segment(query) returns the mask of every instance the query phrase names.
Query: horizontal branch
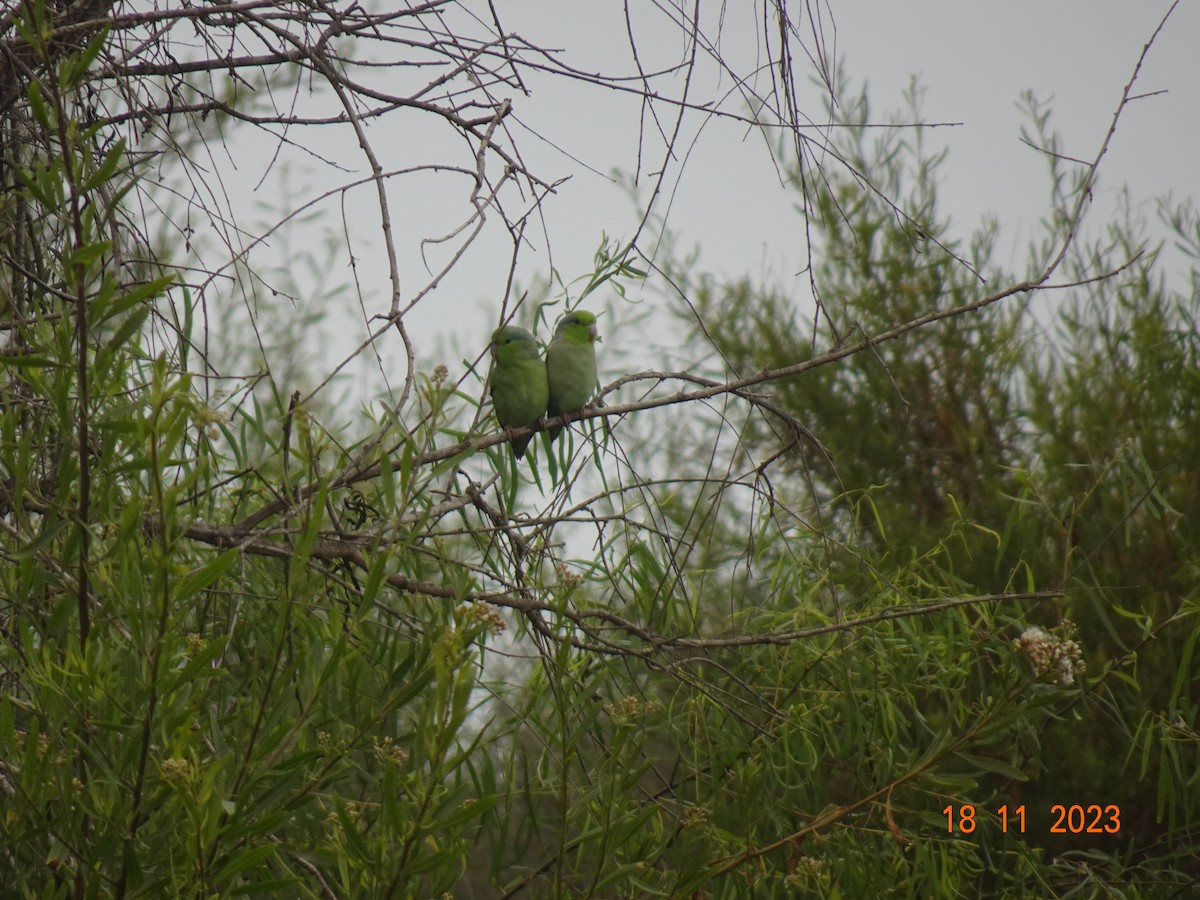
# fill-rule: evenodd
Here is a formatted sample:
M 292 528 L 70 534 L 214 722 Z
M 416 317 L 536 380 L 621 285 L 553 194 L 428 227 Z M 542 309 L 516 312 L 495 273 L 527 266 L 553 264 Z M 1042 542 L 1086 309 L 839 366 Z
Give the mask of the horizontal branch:
M 602 608 L 567 609 L 519 596 L 516 591 L 462 591 L 447 585 L 390 574 L 384 580 L 402 592 L 465 602 L 483 602 L 529 614 L 544 613 L 563 616 L 593 640 L 588 648 L 609 654 L 646 656 L 665 650 L 698 650 L 763 645 L 779 645 L 851 630 L 877 623 L 940 613 L 960 607 L 1000 603 L 1037 602 L 1059 599 L 1067 595 L 1061 590 L 991 594 L 953 598 L 941 601 L 893 607 L 864 617 L 807 628 L 719 637 L 684 637 L 659 634 Z M 219 548 L 236 548 L 253 555 L 292 559 L 299 551 L 290 540 L 279 539 L 281 532 L 245 531 L 235 526 L 216 526 L 196 522 L 185 529 L 184 536 Z M 308 558 L 347 563 L 367 571 L 369 552 L 380 545 L 377 537 L 356 536 L 342 539 L 318 538 L 307 549 Z M 642 648 L 613 642 L 600 636 L 596 622 L 603 622 L 606 629 L 614 628 L 643 643 Z
M 966 304 L 934 311 L 853 343 L 844 344 L 816 357 L 783 367 L 763 370 L 742 378 L 723 382 L 683 372 L 647 371 L 622 376 L 603 388 L 593 404 L 579 411 L 530 425 L 466 439 L 416 455 L 406 461 L 387 462 L 394 473 L 406 467 L 416 469 L 459 457 L 466 458 L 483 449 L 572 422 L 623 417 L 632 413 L 684 403 L 703 401 L 725 394 L 735 394 L 753 404 L 767 402 L 748 391 L 753 387 L 806 373 L 899 338 L 922 327 L 980 310 L 1014 295 L 1044 289 L 1063 288 L 1086 282 L 1047 286 L 1048 272 L 1038 279 L 1023 281 Z M 698 389 L 621 404 L 602 406 L 603 398 L 625 385 L 640 381 L 668 382 L 673 380 L 702 385 Z M 329 488 L 334 490 L 378 478 L 382 463 L 378 462 L 350 466 L 330 482 Z M 288 509 L 288 500 L 276 499 L 247 516 L 236 527 L 246 534 L 262 523 Z M 1140 253 L 1117 268 L 1091 278 L 1088 282 L 1114 277 L 1140 259 Z M 317 486 L 309 486 L 298 493 L 301 501 L 312 495 Z

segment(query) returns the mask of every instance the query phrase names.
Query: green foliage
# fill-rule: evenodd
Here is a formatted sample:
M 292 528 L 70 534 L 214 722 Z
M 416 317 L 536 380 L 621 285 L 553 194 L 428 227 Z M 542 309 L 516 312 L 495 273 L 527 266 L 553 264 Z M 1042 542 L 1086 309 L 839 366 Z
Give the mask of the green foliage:
M 3 298 L 6 328 L 0 444 L 4 566 L 0 568 L 0 674 L 0 880 L 7 895 L 174 896 L 232 894 L 433 896 L 452 889 L 461 872 L 468 835 L 495 800 L 470 777 L 484 731 L 469 726 L 486 621 L 444 602 L 413 600 L 405 617 L 381 615 L 375 606 L 402 553 L 367 563 L 361 573 L 339 568 L 322 553 L 333 502 L 320 462 L 330 443 L 303 406 L 273 410 L 248 402 L 233 419 L 199 395 L 186 361 L 198 343 L 194 298 L 168 274 L 154 275 L 125 262 L 130 239 L 119 205 L 134 176 L 124 147 L 79 124 L 76 92 L 95 53 L 92 45 L 77 55 L 42 47 L 48 87 L 32 82 L 27 106 L 38 137 L 11 165 L 20 185 L 0 238 L 8 269 Z M 305 491 L 310 501 L 288 510 L 273 550 L 253 553 L 221 527 L 262 502 Z M 399 514 L 395 501 L 345 494 L 342 514 L 360 524 Z M 176 345 L 150 354 L 148 321 L 172 322 Z M 277 426 L 287 411 L 290 442 L 279 442 Z M 428 483 L 408 475 L 408 491 L 428 491 Z M 419 514 L 398 529 L 421 527 Z
M 50 43 L 36 2 L 18 23 L 42 68 L 17 110 L 31 138 L 3 160 L 14 180 L 3 197 L 3 353 L 0 462 L 0 884 L 14 896 L 299 896 L 768 897 L 1176 895 L 1198 880 L 1197 534 L 1197 292 L 1175 291 L 1157 252 L 1097 281 L 1149 245 L 1139 222 L 1118 221 L 1104 240 L 1069 257 L 1064 277 L 1079 282 L 1049 313 L 1021 298 L 890 335 L 897 325 L 973 302 L 989 284 L 1015 281 L 990 261 L 997 231 L 985 225 L 964 249 L 950 239 L 937 201 L 937 158 L 898 131 L 867 147 L 867 129 L 849 130 L 843 153 L 875 190 L 830 172 L 815 198 L 814 283 L 823 299 L 815 330 L 801 322 L 793 297 L 747 280 L 724 285 L 679 262 L 667 272 L 733 377 L 812 361 L 810 370 L 743 391 L 573 426 L 552 456 L 531 443 L 532 466 L 515 466 L 498 436 L 463 427 L 480 394 L 443 367 L 414 379 L 411 396 L 381 408 L 359 439 L 270 364 L 269 340 L 229 347 L 225 359 L 260 362 L 237 395 L 209 392 L 200 300 L 136 246 L 123 200 L 140 174 L 135 157 L 84 114 L 83 83 L 103 44 L 103 31 L 74 47 Z M 603 242 L 582 296 L 644 277 L 629 247 Z M 1054 804 L 1120 806 L 1119 829 L 1053 834 Z M 1054 168 L 1055 207 L 1036 261 L 1063 236 L 1076 182 Z M 1187 258 L 1200 258 L 1200 222 L 1187 205 L 1168 205 L 1165 217 Z M 305 311 L 272 333 L 292 348 L 319 316 Z M 1031 107 L 1039 144 L 1053 146 L 1044 110 Z M 837 352 L 864 337 L 879 338 L 855 355 Z M 296 271 L 321 273 L 314 251 Z
M 746 422 L 737 451 L 752 465 L 784 455 L 769 488 L 821 523 L 815 528 L 784 512 L 756 540 L 757 591 L 746 555 L 709 549 L 744 544 L 735 520 L 707 529 L 706 554 L 732 590 L 751 592 L 760 611 L 788 596 L 838 622 L 965 595 L 995 598 L 988 605 L 903 619 L 902 638 L 890 643 L 879 625 L 854 628 L 854 643 L 837 649 L 847 673 L 871 674 L 869 686 L 841 679 L 829 718 L 854 735 L 848 743 L 816 742 L 838 750 L 814 770 L 828 772 L 837 760 L 857 776 L 879 772 L 882 782 L 923 786 L 924 796 L 896 790 L 891 805 L 940 824 L 942 835 L 929 832 L 897 876 L 912 893 L 1118 891 L 1140 884 L 1139 895 L 1154 896 L 1200 878 L 1194 838 L 1200 797 L 1192 776 L 1200 760 L 1193 652 L 1196 636 L 1198 486 L 1189 463 L 1197 436 L 1197 294 L 1171 291 L 1156 248 L 1147 249 L 1144 225 L 1128 219 L 1112 222 L 1104 239 L 1071 253 L 1058 279 L 1087 283 L 1057 295 L 1051 335 L 1045 314 L 1027 301 L 974 311 L 873 344 L 868 350 L 771 385 L 770 403 L 797 417 L 820 442 L 797 443 L 773 415 Z M 989 262 L 996 232 L 986 225 L 963 252 L 937 220 L 935 160 L 894 132 L 866 149 L 864 130 L 844 149 L 880 192 L 831 178 L 818 195 L 822 241 L 813 276 L 823 295 L 817 348 L 885 334 L 899 324 L 969 302 L 982 293 L 975 271 L 984 272 L 992 285 L 1018 281 Z M 817 357 L 787 297 L 766 287 L 698 278 L 684 290 L 695 302 L 685 318 L 701 322 L 735 377 Z M 1048 639 L 1057 660 L 1080 658 L 1088 674 L 1078 689 L 1027 682 L 1005 639 L 1037 623 L 1059 629 Z M 937 809 L 965 803 L 991 810 L 1023 803 L 1034 818 L 1026 835 L 999 835 L 994 820 L 968 836 L 947 836 Z M 1119 834 L 1052 833 L 1055 804 L 1120 806 Z M 836 851 L 815 851 L 850 897 L 885 892 Z M 1163 219 L 1187 255 L 1195 259 L 1197 221 L 1170 205 Z M 1066 232 L 1070 205 L 1048 219 L 1046 241 L 1033 257 L 1041 267 Z M 1053 160 L 1052 185 L 1061 205 L 1077 190 Z M 1055 147 L 1046 114 L 1033 105 L 1037 146 Z M 805 598 L 795 577 L 806 569 L 828 586 Z M 799 695 L 823 683 L 816 669 L 797 673 Z M 1048 589 L 1062 594 L 1056 603 L 1020 594 Z M 902 664 L 915 646 L 929 651 L 913 667 Z M 903 755 L 922 745 L 934 756 Z M 820 809 L 819 793 L 804 808 Z

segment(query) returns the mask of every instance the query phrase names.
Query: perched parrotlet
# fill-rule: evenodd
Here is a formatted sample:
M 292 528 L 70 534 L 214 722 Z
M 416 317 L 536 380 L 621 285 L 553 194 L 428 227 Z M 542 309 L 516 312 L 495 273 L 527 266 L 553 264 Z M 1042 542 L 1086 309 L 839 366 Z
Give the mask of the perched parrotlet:
M 547 368 L 542 359 L 535 339 L 526 329 L 515 326 L 504 326 L 494 331 L 490 347 L 493 359 L 493 366 L 489 377 L 491 396 L 498 423 L 506 429 L 533 425 L 545 414 L 548 402 Z M 522 459 L 532 436 L 511 439 L 512 450 L 518 459 Z
M 549 386 L 547 417 L 551 418 L 580 410 L 593 398 L 598 381 L 595 343 L 601 340 L 598 332 L 595 314 L 582 310 L 576 310 L 563 317 L 557 325 L 554 337 L 546 351 L 546 368 Z M 561 425 L 549 429 L 550 440 L 555 441 L 562 429 Z

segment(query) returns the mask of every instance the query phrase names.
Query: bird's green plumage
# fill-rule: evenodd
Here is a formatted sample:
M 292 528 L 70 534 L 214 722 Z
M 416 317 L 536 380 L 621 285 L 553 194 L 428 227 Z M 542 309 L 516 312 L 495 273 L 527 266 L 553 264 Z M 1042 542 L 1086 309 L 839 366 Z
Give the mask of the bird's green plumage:
M 546 352 L 546 366 L 549 384 L 548 418 L 581 410 L 594 396 L 598 378 L 595 348 L 595 342 L 600 340 L 594 315 L 588 311 L 577 310 L 563 317 L 555 331 L 555 335 Z M 549 429 L 550 440 L 555 439 L 561 431 L 561 426 Z
M 506 428 L 529 426 L 538 421 L 546 411 L 548 400 L 547 372 L 534 338 L 527 330 L 514 326 L 505 326 L 496 330 L 492 337 L 493 366 L 490 377 L 492 401 L 499 424 Z M 523 457 L 532 436 L 511 439 L 512 450 L 518 459 Z

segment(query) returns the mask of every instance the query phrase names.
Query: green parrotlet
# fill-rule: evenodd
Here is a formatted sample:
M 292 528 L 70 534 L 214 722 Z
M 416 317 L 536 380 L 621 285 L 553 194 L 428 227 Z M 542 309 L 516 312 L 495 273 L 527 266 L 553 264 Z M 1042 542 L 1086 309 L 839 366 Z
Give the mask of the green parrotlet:
M 549 395 L 547 417 L 551 418 L 580 410 L 593 398 L 598 380 L 595 343 L 601 340 L 597 328 L 595 314 L 577 309 L 563 317 L 556 327 L 555 335 L 546 352 L 546 367 L 549 384 Z M 550 441 L 556 440 L 563 426 L 549 428 Z
M 492 402 L 500 425 L 506 429 L 532 425 L 540 419 L 546 411 L 548 400 L 547 371 L 534 338 L 527 330 L 514 326 L 505 326 L 496 330 L 492 337 L 491 350 L 493 358 L 493 366 L 490 376 Z M 522 459 L 532 436 L 511 439 L 512 450 L 518 459 Z

